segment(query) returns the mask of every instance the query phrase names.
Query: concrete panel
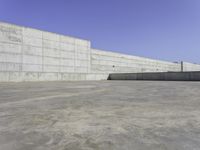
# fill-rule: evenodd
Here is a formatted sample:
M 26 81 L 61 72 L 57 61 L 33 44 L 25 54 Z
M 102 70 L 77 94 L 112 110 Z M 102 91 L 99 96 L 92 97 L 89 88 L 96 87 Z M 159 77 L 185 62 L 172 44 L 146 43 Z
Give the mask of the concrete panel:
M 15 63 L 21 63 L 21 54 L 9 53 L 0 53 L 0 62 L 4 62 Z
M 190 73 L 186 72 L 179 73 L 173 72 L 168 72 L 170 73 L 165 73 L 164 75 L 165 77 L 164 78 L 165 80 L 174 81 L 190 81 Z
M 9 82 L 9 72 L 0 72 L 0 82 Z
M 70 80 L 75 81 L 80 81 L 82 79 L 82 75 L 80 74 L 70 74 L 70 77 L 69 75 Z
M 71 44 L 64 43 L 60 43 L 60 50 L 74 52 L 75 50 L 75 45 Z
M 200 81 L 200 72 L 151 72 L 147 73 L 128 73 L 130 74 L 122 73 L 118 73 L 110 74 L 109 77 L 110 80 L 156 80 L 173 81 Z
M 62 43 L 71 44 L 75 44 L 75 40 L 77 39 L 71 37 L 60 35 L 60 42 Z
M 153 74 L 149 73 L 140 73 L 142 77 L 142 80 L 166 80 L 165 74 L 163 73 L 157 73 Z
M 23 36 L 30 37 L 32 37 L 42 39 L 42 31 L 34 29 L 24 27 L 23 30 Z
M 43 49 L 41 47 L 37 47 L 28 45 L 23 45 L 23 54 L 25 55 L 29 55 L 42 56 L 43 54 Z
M 75 39 L 75 44 L 79 46 L 89 47 L 90 43 L 90 42 L 85 40 L 79 39 Z
M 65 73 L 63 72 L 72 73 L 74 72 L 74 67 L 70 67 L 62 66 L 60 68 L 60 72 Z
M 79 81 L 85 81 L 86 79 L 86 74 L 82 74 L 82 72 L 79 76 Z
M 74 60 L 72 59 L 60 59 L 60 65 L 63 66 L 74 66 Z
M 22 72 L 9 72 L 9 81 L 14 82 L 19 82 L 23 81 L 22 74 Z
M 86 74 L 79 73 L 81 74 L 76 74 L 76 80 L 79 81 L 86 80 Z
M 43 71 L 46 72 L 50 72 L 57 73 L 55 72 L 59 73 L 60 71 L 60 66 L 58 65 L 59 66 L 54 65 L 56 66 L 50 65 L 44 65 L 43 67 Z
M 96 76 L 95 75 L 95 80 L 107 80 L 109 75 L 107 74 L 95 74 Z
M 68 81 L 70 81 L 69 76 L 70 76 L 69 73 L 61 73 L 61 80 Z
M 58 75 L 59 77 L 58 73 L 38 73 L 38 80 L 41 81 L 56 81 L 59 79 Z
M 25 72 L 21 75 L 23 76 L 23 81 L 38 81 L 38 73 L 36 72 Z
M 58 58 L 48 57 L 44 57 L 43 60 L 43 64 L 46 65 L 55 65 L 59 66 L 60 64 L 60 59 Z
M 28 45 L 38 47 L 42 47 L 43 46 L 42 39 L 37 38 L 33 37 L 28 37 L 24 36 L 23 39 L 23 43 L 24 45 Z
M 74 52 L 64 51 L 60 51 L 60 58 L 71 59 L 73 59 L 74 61 L 75 57 L 75 53 Z
M 60 43 L 55 41 L 45 40 L 43 40 L 43 47 L 49 49 L 58 49 L 59 51 L 60 47 Z
M 59 42 L 60 38 L 58 34 L 47 32 L 43 32 L 43 39 L 48 40 L 55 41 Z
M 190 79 L 193 81 L 199 81 L 200 79 L 199 80 L 200 76 L 200 72 L 191 72 L 190 75 Z
M 21 44 L 22 42 L 22 37 L 18 35 L 15 35 L 7 33 L 1 33 L 0 31 L 0 42 L 15 43 L 13 44 L 17 43 L 15 44 Z
M 0 22 L 0 31 L 6 32 L 10 32 L 14 34 L 21 34 L 22 33 L 22 29 L 23 27 L 12 24 L 7 23 L 3 22 Z
M 22 71 L 27 72 L 42 72 L 43 70 L 43 66 L 41 65 L 25 64 L 23 64 L 22 67 Z
M 4 63 L 6 62 L 2 63 L 1 61 L 0 66 L 0 72 L 5 71 L 5 72 L 8 71 L 21 71 L 22 69 L 22 64 L 12 63 Z
M 68 78 L 67 80 L 72 81 L 76 81 L 77 79 L 76 75 L 77 77 L 77 75 L 73 73 L 72 74 L 68 74 Z M 66 78 L 67 76 L 65 76 L 65 80 Z
M 89 52 L 89 48 L 87 47 L 76 45 L 75 49 L 76 47 L 76 52 L 79 53 L 84 53 L 88 54 Z
M 86 80 L 96 80 L 96 74 L 89 74 L 86 76 Z
M 196 64 L 185 62 L 182 63 L 183 67 L 183 71 L 200 71 L 200 64 Z
M 88 68 L 84 67 L 75 67 L 75 72 L 78 73 L 88 73 Z
M 21 54 L 22 50 L 22 49 L 21 45 L 16 44 L 4 43 L 0 42 L 0 54 L 1 52 L 10 53 L 14 53 Z
M 56 49 L 51 49 L 43 48 L 43 52 L 44 56 L 53 57 L 60 57 L 60 50 Z
M 75 62 L 75 66 L 83 67 L 87 67 L 88 65 L 88 61 L 82 60 L 76 60 Z
M 12 43 L 21 44 L 22 42 L 22 28 L 17 27 L 12 25 L 8 25 L 2 24 L 0 26 L 0 41 L 3 42 Z
M 67 73 L 69 74 L 63 73 L 61 78 L 63 79 L 61 80 L 68 81 L 77 81 L 86 80 L 86 74 L 81 74 L 69 73 L 71 74 Z
M 89 59 L 88 54 L 84 53 L 77 53 L 76 58 L 79 59 L 84 60 L 88 60 Z
M 42 56 L 27 55 L 26 55 L 23 55 L 23 64 L 29 64 L 38 65 L 42 65 L 43 64 L 43 60 Z
M 53 49 L 58 49 L 59 51 L 60 47 L 60 43 L 59 42 L 47 40 L 43 40 L 43 46 L 44 48 Z

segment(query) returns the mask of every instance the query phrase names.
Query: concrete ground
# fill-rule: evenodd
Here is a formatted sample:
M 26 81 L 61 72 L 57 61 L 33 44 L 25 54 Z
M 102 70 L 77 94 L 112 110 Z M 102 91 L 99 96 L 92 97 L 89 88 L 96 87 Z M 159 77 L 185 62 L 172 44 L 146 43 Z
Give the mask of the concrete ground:
M 0 150 L 200 150 L 200 82 L 178 82 L 144 81 L 89 81 L 85 82 L 49 82 L 27 83 L 0 83 Z

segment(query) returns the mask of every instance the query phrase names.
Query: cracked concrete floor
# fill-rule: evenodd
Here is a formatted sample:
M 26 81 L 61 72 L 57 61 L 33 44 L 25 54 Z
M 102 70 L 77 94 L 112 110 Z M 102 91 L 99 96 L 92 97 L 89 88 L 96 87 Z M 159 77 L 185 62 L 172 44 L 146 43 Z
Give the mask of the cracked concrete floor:
M 89 81 L 85 82 L 46 82 L 24 83 L 0 83 L 0 150 L 134 150 L 200 150 L 200 82 L 175 82 L 153 81 Z

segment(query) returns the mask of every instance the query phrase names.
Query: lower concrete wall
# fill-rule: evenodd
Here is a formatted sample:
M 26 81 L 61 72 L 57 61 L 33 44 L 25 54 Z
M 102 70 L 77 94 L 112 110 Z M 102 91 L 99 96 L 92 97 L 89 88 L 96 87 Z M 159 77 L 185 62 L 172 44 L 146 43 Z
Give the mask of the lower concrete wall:
M 128 73 L 114 74 L 110 74 L 109 76 L 109 80 L 155 80 L 172 81 L 200 81 L 200 72 L 155 72 L 150 72 L 148 73 Z
M 93 80 L 107 80 L 109 75 L 107 74 L 97 74 L 79 73 L 47 73 L 29 72 L 0 72 L 0 82 L 14 82 L 31 81 L 76 81 Z

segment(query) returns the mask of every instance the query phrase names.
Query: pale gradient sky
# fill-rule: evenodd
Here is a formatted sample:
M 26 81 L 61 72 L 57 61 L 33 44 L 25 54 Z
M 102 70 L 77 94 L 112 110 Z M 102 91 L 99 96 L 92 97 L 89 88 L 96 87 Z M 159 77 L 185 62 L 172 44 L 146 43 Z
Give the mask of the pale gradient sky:
M 16 24 L 40 29 L 67 35 L 88 39 L 92 41 L 92 47 L 112 51 L 157 59 L 173 61 L 187 61 L 196 63 L 200 63 L 200 0 L 0 0 L 0 21 L 3 21 Z

